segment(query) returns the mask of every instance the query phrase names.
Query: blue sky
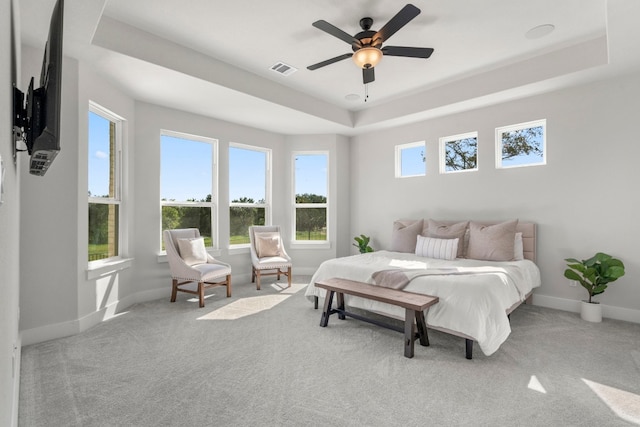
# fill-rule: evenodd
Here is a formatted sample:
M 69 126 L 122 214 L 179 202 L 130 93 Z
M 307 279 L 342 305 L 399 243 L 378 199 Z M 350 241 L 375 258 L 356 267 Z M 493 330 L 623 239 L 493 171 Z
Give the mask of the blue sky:
M 267 156 L 266 152 L 235 147 L 231 146 L 229 149 L 229 193 L 230 201 L 239 199 L 243 197 L 252 198 L 255 203 L 266 198 L 266 168 Z
M 425 150 L 425 146 L 417 146 L 415 147 L 408 147 L 400 150 L 401 156 L 401 176 L 405 176 L 424 175 L 426 170 L 426 166 L 423 160 L 423 155 Z
M 161 140 L 161 163 L 160 168 L 161 180 L 160 185 L 161 199 L 180 201 L 186 201 L 193 198 L 198 201 L 206 199 L 207 195 L 212 194 L 212 168 L 213 152 L 212 147 L 209 143 L 162 135 Z
M 304 194 L 306 193 L 327 196 L 327 172 L 328 162 L 327 155 L 307 154 L 300 154 L 295 156 L 295 194 Z
M 213 152 L 210 144 L 203 142 L 163 135 L 161 139 L 161 199 L 184 201 L 190 199 L 203 200 L 211 193 L 211 168 Z M 251 198 L 256 202 L 265 198 L 266 152 L 230 146 L 229 151 L 229 201 L 245 197 Z M 109 182 L 109 120 L 91 112 L 89 112 L 89 153 L 88 160 L 90 172 L 88 189 L 93 196 L 101 197 L 108 194 Z M 300 154 L 295 156 L 295 194 L 307 193 L 327 196 L 327 155 Z M 424 146 L 401 149 L 401 167 L 403 176 L 425 174 L 425 164 L 422 159 Z M 539 163 L 543 160 L 538 156 L 520 156 L 504 163 L 506 167 L 530 162 Z
M 184 201 L 190 199 L 203 200 L 211 193 L 211 170 L 213 152 L 211 144 L 172 136 L 161 135 L 161 199 Z M 266 190 L 266 161 L 267 155 L 265 151 L 247 149 L 231 146 L 229 150 L 229 201 L 245 197 L 251 198 L 256 202 L 265 198 Z M 89 179 L 89 190 L 94 197 L 108 194 L 109 174 L 109 120 L 91 112 L 89 112 L 89 153 L 88 158 L 90 174 Z M 296 192 L 327 195 L 327 155 L 319 155 L 301 154 L 296 157 Z M 221 183 L 228 182 L 222 178 Z
M 108 195 L 109 189 L 109 120 L 106 119 L 92 112 L 89 112 L 89 118 L 88 167 L 91 172 L 89 175 L 88 189 L 92 196 L 100 197 Z

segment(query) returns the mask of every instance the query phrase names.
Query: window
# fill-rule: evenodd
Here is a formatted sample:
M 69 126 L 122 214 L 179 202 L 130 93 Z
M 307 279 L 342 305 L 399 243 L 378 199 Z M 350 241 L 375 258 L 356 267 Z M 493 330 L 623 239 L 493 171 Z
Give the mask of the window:
M 270 161 L 270 150 L 238 144 L 230 144 L 229 151 L 229 186 L 230 208 L 230 245 L 240 245 L 250 243 L 248 227 L 254 225 L 264 225 L 270 222 L 269 218 L 270 208 L 270 176 L 271 172 Z
M 466 171 L 473 171 L 477 170 L 477 157 L 478 143 L 477 132 L 463 134 L 440 138 L 440 173 L 448 173 Z
M 426 158 L 425 141 L 417 142 L 399 145 L 395 146 L 395 158 L 396 162 L 395 173 L 395 177 L 407 177 L 424 176 L 426 173 Z
M 546 164 L 546 121 L 545 119 L 498 128 L 496 130 L 496 168 L 504 168 L 541 165 Z
M 122 128 L 123 119 L 92 103 L 89 108 L 88 119 L 88 261 L 91 262 L 120 256 L 121 229 L 120 224 L 122 203 L 121 194 Z
M 307 242 L 320 241 L 326 242 L 328 225 L 327 220 L 328 205 L 327 201 L 328 195 L 328 153 L 307 152 L 307 153 L 294 153 L 294 216 L 294 231 L 295 241 L 303 241 Z
M 205 241 L 206 247 L 217 247 L 216 224 L 217 210 L 216 206 L 217 150 L 217 140 L 167 131 L 162 131 L 161 136 L 161 192 L 162 230 L 182 228 L 198 228 Z

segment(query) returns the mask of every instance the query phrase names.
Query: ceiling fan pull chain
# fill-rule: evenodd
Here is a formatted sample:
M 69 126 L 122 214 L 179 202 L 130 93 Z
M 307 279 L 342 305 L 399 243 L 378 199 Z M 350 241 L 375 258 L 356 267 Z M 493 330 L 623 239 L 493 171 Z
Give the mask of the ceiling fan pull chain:
M 364 85 L 365 87 L 365 97 L 364 101 L 367 102 L 369 96 L 368 93 L 368 83 Z

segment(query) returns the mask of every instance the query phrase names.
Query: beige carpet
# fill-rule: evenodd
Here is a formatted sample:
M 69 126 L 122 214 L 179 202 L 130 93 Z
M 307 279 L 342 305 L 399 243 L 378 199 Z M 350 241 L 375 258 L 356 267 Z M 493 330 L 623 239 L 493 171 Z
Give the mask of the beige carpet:
M 179 294 L 177 303 L 169 303 L 169 288 L 166 299 L 135 305 L 117 317 L 76 336 L 25 347 L 22 354 L 19 424 L 23 426 L 397 426 L 619 426 L 640 425 L 640 325 L 608 320 L 600 324 L 584 323 L 577 314 L 529 306 L 522 306 L 511 315 L 512 335 L 493 356 L 485 357 L 476 346 L 473 361 L 464 358 L 464 340 L 431 330 L 429 347 L 416 346 L 414 359 L 403 358 L 402 334 L 351 319 L 340 321 L 333 315 L 327 328 L 319 328 L 320 314 L 303 295 L 307 277 L 297 277 L 291 290 L 266 279 L 260 292 L 251 284 L 235 284 L 233 298 L 224 298 L 224 291 L 213 289 L 202 310 L 187 294 Z

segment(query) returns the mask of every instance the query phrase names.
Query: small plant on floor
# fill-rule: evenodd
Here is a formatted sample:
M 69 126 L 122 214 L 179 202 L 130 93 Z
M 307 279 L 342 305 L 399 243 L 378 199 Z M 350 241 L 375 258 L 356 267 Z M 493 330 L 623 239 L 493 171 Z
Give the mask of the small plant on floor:
M 352 245 L 358 248 L 360 253 L 362 254 L 372 252 L 374 251 L 372 247 L 370 246 L 369 245 L 370 239 L 369 237 L 362 234 L 359 236 L 354 237 L 354 239 L 357 243 L 358 244 L 355 243 Z
M 572 258 L 565 259 L 568 267 L 564 272 L 564 276 L 570 280 L 578 281 L 589 293 L 589 303 L 598 303 L 592 300 L 593 296 L 603 293 L 606 289 L 608 284 L 625 275 L 625 268 L 623 262 L 607 254 L 600 252 L 586 260 L 579 260 Z

